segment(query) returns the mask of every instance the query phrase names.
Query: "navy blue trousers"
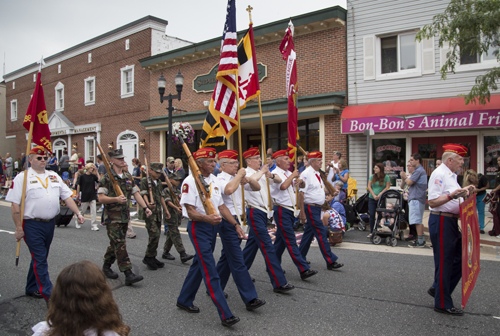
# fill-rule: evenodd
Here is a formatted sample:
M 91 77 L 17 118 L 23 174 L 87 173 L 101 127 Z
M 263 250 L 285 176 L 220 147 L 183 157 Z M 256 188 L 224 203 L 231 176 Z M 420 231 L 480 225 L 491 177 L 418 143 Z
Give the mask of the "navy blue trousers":
M 256 290 L 244 261 L 242 251 L 240 246 L 241 240 L 238 236 L 235 227 L 224 219 L 223 218 L 219 228 L 219 233 L 223 246 L 220 258 L 217 264 L 217 271 L 221 280 L 221 287 L 224 289 L 231 273 L 238 290 L 241 298 L 245 304 L 258 297 Z
M 327 264 L 328 265 L 334 263 L 338 258 L 331 250 L 328 240 L 328 228 L 324 226 L 321 220 L 321 209 L 322 208 L 305 204 L 304 207 L 307 221 L 301 241 L 299 249 L 302 255 L 305 259 L 314 235 L 315 236 L 323 256 Z
M 47 260 L 51 243 L 54 235 L 55 224 L 53 219 L 49 222 L 42 222 L 29 219 L 25 219 L 23 224 L 24 236 L 25 241 L 30 251 L 31 257 L 32 258 L 29 269 L 25 291 L 28 295 L 38 290 L 46 301 L 50 299 L 53 286 L 49 277 Z
M 462 237 L 458 225 L 458 218 L 446 217 L 433 214 L 429 215 L 429 232 L 433 248 L 435 268 L 435 278 L 434 282 L 435 292 L 435 307 L 448 309 L 454 307 L 451 295 L 461 278 L 462 274 Z
M 296 240 L 295 233 L 293 229 L 293 225 L 295 220 L 294 213 L 290 210 L 274 204 L 273 211 L 274 209 L 274 218 L 277 225 L 276 239 L 274 245 L 279 262 L 281 263 L 281 257 L 286 247 L 297 269 L 302 273 L 310 268 L 300 252 Z
M 197 292 L 203 278 L 208 292 L 222 320 L 229 318 L 233 316 L 229 308 L 225 297 L 222 290 L 213 255 L 213 251 L 215 247 L 218 225 L 214 226 L 205 222 L 201 222 L 189 221 L 187 228 L 190 239 L 195 249 L 196 253 L 179 295 L 177 302 L 185 306 L 192 306 Z
M 274 248 L 271 238 L 267 230 L 267 213 L 254 208 L 247 208 L 246 214 L 247 216 L 247 223 L 249 226 L 248 240 L 243 251 L 243 255 L 247 268 L 250 269 L 253 263 L 256 254 L 259 248 L 260 249 L 265 261 L 268 274 L 273 287 L 276 288 L 286 284 L 287 282 Z

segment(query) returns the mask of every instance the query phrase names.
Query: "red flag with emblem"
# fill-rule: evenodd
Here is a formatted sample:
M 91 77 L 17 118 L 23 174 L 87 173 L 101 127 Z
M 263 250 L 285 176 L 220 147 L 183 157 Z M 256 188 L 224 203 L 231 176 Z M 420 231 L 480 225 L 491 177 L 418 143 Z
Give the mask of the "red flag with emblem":
M 41 82 L 41 72 L 38 72 L 36 82 L 35 89 L 33 94 L 25 117 L 22 125 L 29 131 L 31 122 L 33 122 L 32 142 L 44 147 L 49 151 L 52 152 L 51 141 L 50 135 L 51 135 L 48 123 L 48 119 L 44 97 L 43 88 Z
M 288 101 L 288 144 L 291 160 L 295 160 L 297 148 L 297 141 L 299 138 L 297 121 L 298 117 L 297 98 L 298 94 L 297 79 L 296 56 L 293 39 L 293 26 L 290 20 L 290 26 L 286 29 L 284 37 L 279 48 L 283 56 L 283 59 L 287 61 L 286 66 L 286 86 Z

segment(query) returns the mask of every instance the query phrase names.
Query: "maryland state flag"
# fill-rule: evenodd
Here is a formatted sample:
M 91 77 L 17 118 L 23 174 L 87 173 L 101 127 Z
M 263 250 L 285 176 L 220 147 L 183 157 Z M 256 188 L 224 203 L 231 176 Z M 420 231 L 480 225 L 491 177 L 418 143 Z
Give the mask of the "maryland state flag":
M 33 122 L 32 138 L 32 142 L 45 148 L 49 151 L 52 152 L 50 133 L 46 108 L 44 97 L 43 88 L 41 82 L 41 72 L 38 72 L 37 76 L 35 89 L 22 125 L 29 131 L 30 130 L 31 122 Z
M 289 26 L 286 30 L 284 37 L 279 48 L 283 56 L 283 59 L 287 61 L 286 68 L 286 86 L 288 101 L 288 144 L 291 160 L 295 160 L 297 148 L 297 140 L 299 139 L 298 126 L 297 128 L 298 112 L 297 103 L 298 93 L 296 59 L 296 55 L 293 40 L 293 25 L 291 20 Z
M 239 90 L 240 110 L 244 109 L 248 101 L 249 101 L 260 95 L 259 79 L 258 72 L 255 49 L 253 33 L 253 24 L 251 23 L 249 28 L 244 37 L 240 40 L 237 51 L 238 51 L 238 62 L 239 66 L 238 68 Z

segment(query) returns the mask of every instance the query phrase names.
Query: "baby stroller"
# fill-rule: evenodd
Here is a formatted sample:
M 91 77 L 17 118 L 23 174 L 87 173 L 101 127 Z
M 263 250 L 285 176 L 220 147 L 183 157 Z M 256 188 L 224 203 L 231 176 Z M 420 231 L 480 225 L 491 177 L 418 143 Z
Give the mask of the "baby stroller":
M 380 196 L 376 210 L 377 214 L 376 223 L 376 231 L 375 229 L 370 240 L 375 244 L 380 244 L 384 238 L 387 245 L 390 246 L 397 246 L 397 235 L 402 240 L 404 240 L 404 234 L 403 230 L 406 229 L 406 221 L 404 220 L 403 201 L 403 196 L 401 191 L 392 189 L 389 189 Z M 394 223 L 390 225 L 388 231 L 382 231 L 378 229 L 380 220 L 385 217 L 392 218 L 394 219 Z M 393 204 L 393 209 L 388 209 L 387 206 L 388 202 Z
M 369 218 L 367 214 L 368 212 L 368 198 L 370 194 L 366 193 L 360 197 L 351 204 L 345 204 L 346 216 L 348 212 L 348 208 L 350 208 L 349 211 L 352 212 L 355 217 L 354 221 L 358 226 L 358 230 L 363 231 L 365 230 L 367 225 L 369 222 Z M 355 200 L 352 197 L 351 200 Z M 349 223 L 349 218 L 348 221 Z

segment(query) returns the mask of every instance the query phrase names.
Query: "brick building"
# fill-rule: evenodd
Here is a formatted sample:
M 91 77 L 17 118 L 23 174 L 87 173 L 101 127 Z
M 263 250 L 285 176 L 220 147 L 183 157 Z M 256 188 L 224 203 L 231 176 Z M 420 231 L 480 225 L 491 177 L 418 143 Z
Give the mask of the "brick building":
M 139 141 L 145 140 L 147 144 L 151 143 L 153 134 L 146 132 L 139 121 L 149 117 L 150 99 L 148 92 L 150 80 L 150 73 L 141 69 L 138 60 L 172 49 L 192 43 L 164 35 L 167 21 L 148 16 L 77 45 L 45 59 L 46 64 L 42 70 L 42 80 L 51 133 L 52 145 L 59 158 L 64 148 L 75 148 L 87 160 L 94 160 L 97 153 L 94 137 L 102 144 L 103 148 L 124 148 L 131 168 L 131 158 L 140 156 Z M 26 150 L 27 132 L 22 123 L 34 89 L 38 65 L 34 63 L 4 76 L 7 89 L 7 107 L 6 130 L 7 137 L 16 138 L 16 157 Z M 151 150 L 150 146 L 146 145 L 146 151 Z
M 307 150 L 322 150 L 330 160 L 332 150 L 340 150 L 343 154 L 347 154 L 346 136 L 340 134 L 340 115 L 343 108 L 346 94 L 346 43 L 345 28 L 346 10 L 338 6 L 290 18 L 295 27 L 294 41 L 297 54 L 297 65 L 299 92 L 298 105 L 299 132 L 301 146 Z M 140 60 L 141 66 L 151 72 L 149 89 L 151 102 L 150 117 L 140 122 L 159 142 L 159 159 L 166 160 L 167 145 L 168 118 L 165 104 L 160 104 L 157 81 L 161 74 L 167 79 L 166 93 L 176 94 L 174 78 L 179 70 L 185 78 L 181 101 L 173 101 L 174 107 L 182 112 L 173 114 L 173 121 L 187 121 L 195 128 L 197 140 L 204 120 L 215 84 L 216 67 L 219 61 L 221 36 L 212 39 L 146 58 Z M 257 62 L 261 64 L 259 72 L 263 117 L 266 128 L 267 147 L 275 150 L 286 148 L 287 138 L 287 104 L 285 84 L 285 63 L 279 51 L 279 46 L 290 19 L 289 18 L 254 27 Z M 258 103 L 257 98 L 241 111 L 242 127 L 242 146 L 244 150 L 252 146 L 260 146 L 261 138 Z M 236 132 L 227 142 L 227 148 L 238 149 L 238 137 Z M 177 146 L 173 146 L 173 156 L 182 156 L 181 150 Z M 247 31 L 240 31 L 237 38 L 242 38 Z

